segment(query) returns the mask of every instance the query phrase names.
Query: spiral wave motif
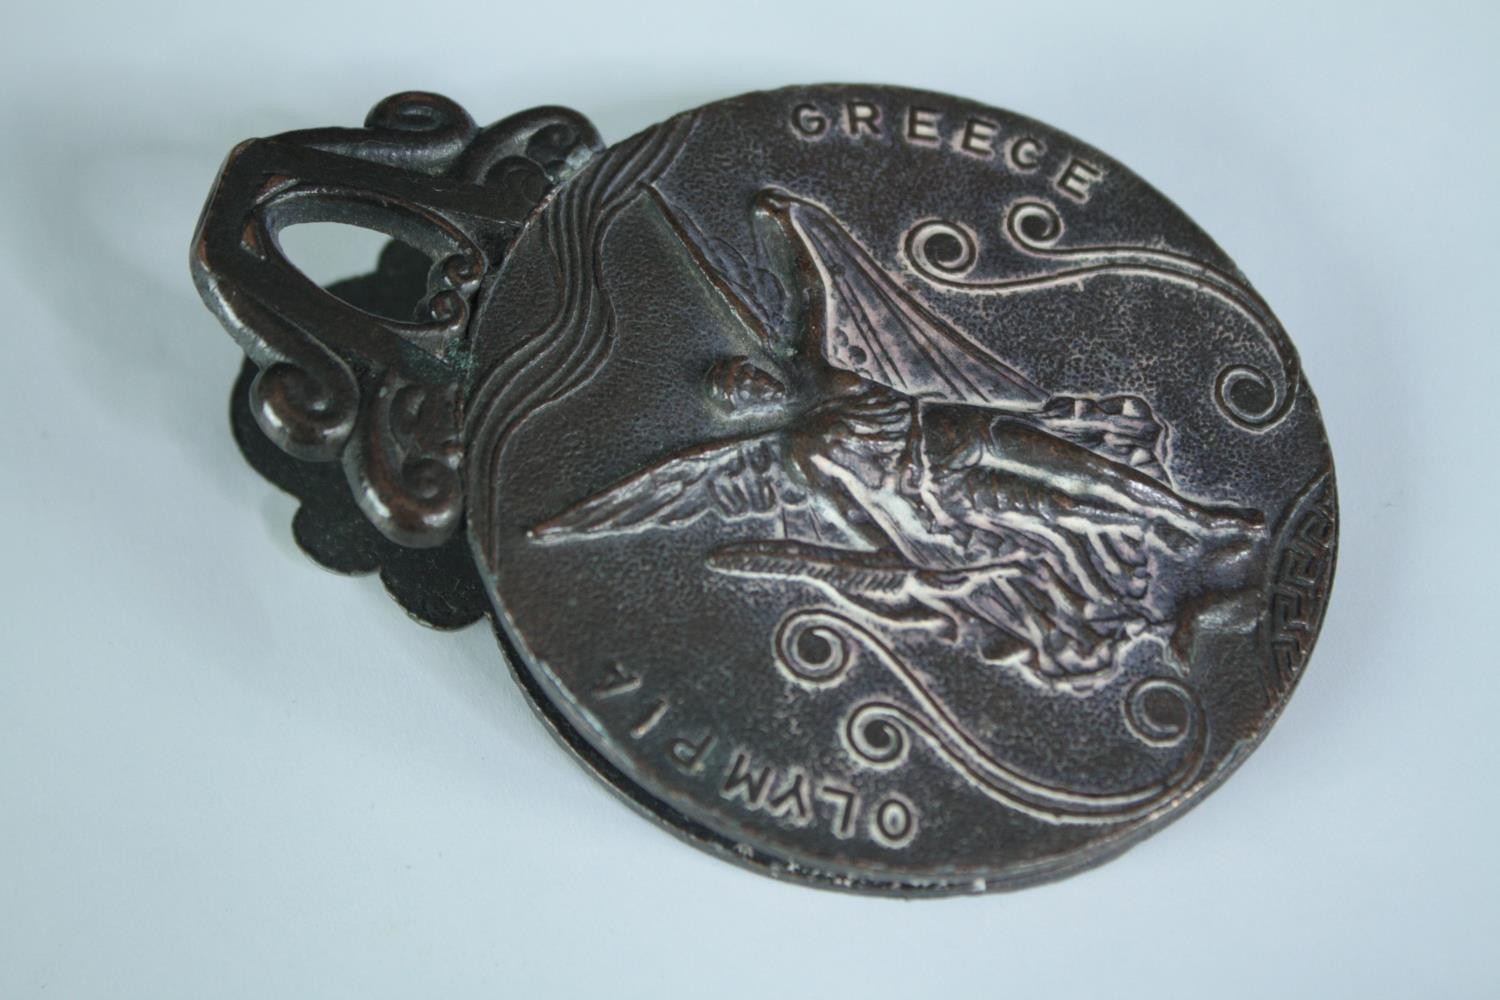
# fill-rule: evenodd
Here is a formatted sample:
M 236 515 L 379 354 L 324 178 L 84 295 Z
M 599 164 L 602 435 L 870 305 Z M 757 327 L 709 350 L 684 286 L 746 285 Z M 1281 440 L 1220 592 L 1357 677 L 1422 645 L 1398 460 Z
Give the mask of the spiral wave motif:
M 1153 677 L 1140 680 L 1128 691 L 1123 704 L 1123 712 L 1126 723 L 1133 734 L 1143 742 L 1156 747 L 1170 747 L 1179 745 L 1189 736 L 1200 711 L 1190 691 L 1178 680 L 1162 677 Z
M 973 267 L 977 259 L 977 237 L 967 229 L 943 220 L 928 220 L 917 225 L 907 234 L 906 254 L 922 270 L 940 273 L 949 277 L 961 276 Z
M 891 770 L 908 762 L 915 737 L 921 740 L 936 756 L 988 797 L 1047 822 L 1081 824 L 1114 823 L 1142 817 L 1166 805 L 1189 788 L 1202 766 L 1208 728 L 1200 703 L 1188 687 L 1174 678 L 1156 677 L 1139 681 L 1129 689 L 1122 705 L 1126 727 L 1133 736 L 1153 750 L 1183 748 L 1172 771 L 1163 778 L 1119 791 L 1090 791 L 1039 781 L 999 758 L 967 729 L 947 705 L 935 696 L 911 667 L 867 628 L 831 610 L 816 608 L 793 611 L 780 623 L 773 640 L 777 663 L 794 679 L 809 686 L 836 687 L 845 680 L 860 662 L 868 659 L 902 684 L 911 700 L 909 704 L 881 695 L 859 700 L 845 718 L 841 735 L 846 751 L 863 766 Z
M 826 613 L 804 612 L 786 616 L 777 628 L 774 639 L 777 664 L 793 679 L 806 684 L 823 685 L 839 680 L 853 663 L 855 656 L 854 635 L 846 630 L 855 626 L 840 617 Z
M 844 735 L 852 754 L 863 763 L 872 767 L 893 768 L 905 763 L 910 747 L 909 731 L 913 723 L 907 710 L 898 705 L 876 701 L 862 703 L 846 719 Z
M 968 231 L 950 222 L 932 219 L 917 224 L 906 236 L 906 252 L 918 274 L 937 286 L 960 291 L 1008 295 L 1074 284 L 1098 275 L 1133 275 L 1179 284 L 1223 302 L 1248 320 L 1266 338 L 1280 365 L 1279 378 L 1248 363 L 1230 364 L 1217 373 L 1211 390 L 1215 401 L 1232 422 L 1247 429 L 1260 430 L 1278 423 L 1290 409 L 1300 382 L 1300 366 L 1290 340 L 1264 300 L 1238 278 L 1183 254 L 1134 246 L 1059 246 L 1066 229 L 1062 217 L 1053 205 L 1037 199 L 1024 199 L 1009 205 L 1004 218 L 1004 232 L 1011 243 L 1025 254 L 1057 266 L 1043 273 L 995 280 L 968 280 L 965 276 L 978 258 L 978 245 Z M 933 255 L 934 245 L 948 249 L 948 255 Z

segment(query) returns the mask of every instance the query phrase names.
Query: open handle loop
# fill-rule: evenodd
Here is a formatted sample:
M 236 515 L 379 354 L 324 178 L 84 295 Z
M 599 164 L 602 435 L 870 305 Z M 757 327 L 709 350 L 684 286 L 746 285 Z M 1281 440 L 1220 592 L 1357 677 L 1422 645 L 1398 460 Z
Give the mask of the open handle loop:
M 301 130 L 242 143 L 231 152 L 206 203 L 192 246 L 191 268 L 203 299 L 260 370 L 251 387 L 251 409 L 261 430 L 286 453 L 308 461 L 341 461 L 355 498 L 367 518 L 389 539 L 405 546 L 430 547 L 446 542 L 462 519 L 462 385 L 467 372 L 469 328 L 474 294 L 540 201 L 603 147 L 596 131 L 580 114 L 560 107 L 533 108 L 481 130 L 459 105 L 436 94 L 410 92 L 389 97 L 372 108 L 364 127 Z M 340 222 L 379 231 L 420 251 L 431 261 L 423 296 L 411 321 L 395 320 L 357 308 L 320 287 L 287 259 L 277 237 L 289 224 Z

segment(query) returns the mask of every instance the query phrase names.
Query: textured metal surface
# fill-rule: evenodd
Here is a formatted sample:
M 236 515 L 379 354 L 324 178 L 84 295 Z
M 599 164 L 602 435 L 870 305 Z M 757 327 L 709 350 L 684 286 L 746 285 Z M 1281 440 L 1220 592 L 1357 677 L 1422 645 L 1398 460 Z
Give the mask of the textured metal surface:
M 342 574 L 378 573 L 390 594 L 418 621 L 439 628 L 458 628 L 482 618 L 490 607 L 462 532 L 437 546 L 409 547 L 392 542 L 371 523 L 356 504 L 343 469 L 335 462 L 308 461 L 292 457 L 276 445 L 257 422 L 252 405 L 253 387 L 260 368 L 247 358 L 231 394 L 231 426 L 237 444 L 248 463 L 270 481 L 297 498 L 300 505 L 291 527 L 298 544 L 322 566 Z M 392 316 L 407 310 L 424 295 L 428 260 L 405 244 L 391 242 L 382 253 L 376 272 L 331 286 L 330 291 L 348 303 L 379 315 Z
M 1266 732 L 1303 669 L 1325 607 L 1337 532 L 1332 467 L 1316 404 L 1281 325 L 1224 254 L 1176 208 L 1111 158 L 1043 124 L 952 97 L 880 87 L 812 87 L 749 95 L 683 114 L 600 153 L 591 129 L 572 112 L 543 108 L 479 132 L 450 101 L 406 94 L 377 106 L 367 130 L 299 132 L 237 149 L 207 209 L 193 256 L 201 290 L 255 362 L 238 435 L 252 463 L 304 499 L 299 540 L 329 566 L 383 572 L 394 594 L 419 618 L 449 625 L 470 619 L 481 588 L 515 671 L 551 727 L 604 780 L 683 837 L 768 873 L 829 886 L 920 894 L 1013 887 L 1065 874 L 1109 857 L 1169 820 L 1224 778 Z M 379 274 L 332 297 L 314 288 L 272 250 L 277 226 L 318 217 L 384 228 L 434 261 L 424 283 L 410 251 L 390 250 Z M 377 298 L 400 284 L 421 303 L 415 323 L 378 319 Z M 344 486 L 299 487 L 318 469 L 341 468 Z M 480 584 L 462 559 L 464 522 Z M 275 448 L 297 458 L 277 478 Z

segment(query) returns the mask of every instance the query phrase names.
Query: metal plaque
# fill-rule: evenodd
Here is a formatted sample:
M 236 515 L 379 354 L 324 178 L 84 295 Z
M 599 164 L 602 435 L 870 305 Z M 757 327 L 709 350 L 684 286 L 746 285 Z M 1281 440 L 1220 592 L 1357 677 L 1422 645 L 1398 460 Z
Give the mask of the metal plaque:
M 747 95 L 681 114 L 607 149 L 575 111 L 542 107 L 481 130 L 457 105 L 431 94 L 400 94 L 376 106 L 364 128 L 303 131 L 241 144 L 226 163 L 193 243 L 193 269 L 204 297 L 249 356 L 232 405 L 237 440 L 255 467 L 302 499 L 296 537 L 321 563 L 345 572 L 381 571 L 394 596 L 421 621 L 455 627 L 487 614 L 522 686 L 561 741 L 637 808 L 697 845 L 775 876 L 844 889 L 929 895 L 1016 887 L 1072 873 L 1121 852 L 1217 786 L 1262 738 L 1302 672 L 1320 624 L 1333 572 L 1337 521 L 1332 465 L 1317 406 L 1283 327 L 1225 254 L 1170 202 L 1105 154 L 1039 122 L 949 96 L 878 86 L 811 86 Z M 294 269 L 276 243 L 285 225 L 350 221 L 394 237 L 375 273 L 323 290 Z

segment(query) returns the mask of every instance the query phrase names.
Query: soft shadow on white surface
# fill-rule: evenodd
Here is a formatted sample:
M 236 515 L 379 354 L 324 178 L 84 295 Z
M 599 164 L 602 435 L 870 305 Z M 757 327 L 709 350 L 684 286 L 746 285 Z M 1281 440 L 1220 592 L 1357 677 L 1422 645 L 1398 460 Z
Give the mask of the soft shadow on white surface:
M 270 3 L 250 7 L 32 8 L 12 13 L 0 49 L 0 291 L 8 305 L 3 401 L 0 578 L 0 997 L 672 996 L 1487 996 L 1498 989 L 1485 937 L 1500 879 L 1488 834 L 1497 819 L 1494 655 L 1486 638 L 1494 559 L 1493 306 L 1495 200 L 1480 167 L 1496 158 L 1492 12 L 1435 4 L 1397 16 L 1351 3 L 1217 14 L 1189 5 L 921 5 L 598 8 L 431 11 L 387 3 L 354 9 Z M 1183 206 L 1235 258 L 1291 330 L 1323 407 L 1340 472 L 1343 536 L 1332 610 L 1306 680 L 1270 739 L 1226 786 L 1181 821 L 1101 870 L 1017 895 L 910 904 L 844 897 L 776 884 L 686 848 L 627 811 L 552 744 L 509 677 L 484 626 L 444 635 L 413 627 L 372 579 L 344 580 L 315 568 L 290 541 L 292 503 L 244 466 L 227 432 L 227 395 L 240 355 L 199 302 L 186 273 L 187 240 L 217 165 L 237 139 L 304 126 L 355 122 L 385 93 L 420 86 L 446 91 L 485 121 L 539 102 L 579 106 L 613 141 L 680 109 L 746 89 L 819 79 L 875 80 L 948 90 L 1049 120 L 1116 155 Z

